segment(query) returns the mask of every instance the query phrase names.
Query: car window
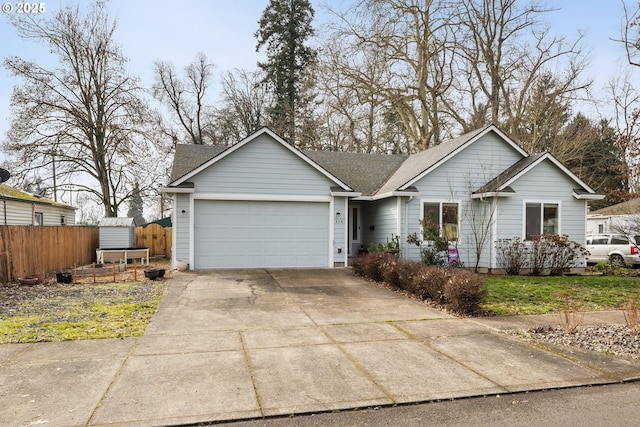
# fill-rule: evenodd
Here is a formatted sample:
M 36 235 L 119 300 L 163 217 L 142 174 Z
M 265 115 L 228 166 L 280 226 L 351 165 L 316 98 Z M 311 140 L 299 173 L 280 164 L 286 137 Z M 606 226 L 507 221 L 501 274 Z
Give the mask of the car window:
M 608 237 L 595 237 L 597 238 L 593 238 L 592 243 L 594 245 L 606 245 L 608 242 Z
M 611 244 L 628 244 L 629 242 L 627 238 L 623 236 L 612 236 L 611 240 Z

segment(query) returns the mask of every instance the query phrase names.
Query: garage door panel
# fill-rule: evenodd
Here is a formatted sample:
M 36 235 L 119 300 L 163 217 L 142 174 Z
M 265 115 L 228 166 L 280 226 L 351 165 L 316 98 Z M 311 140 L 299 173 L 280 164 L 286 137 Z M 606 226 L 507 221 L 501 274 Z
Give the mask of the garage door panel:
M 212 201 L 196 200 L 195 205 L 194 227 L 195 231 L 195 268 L 260 267 L 323 267 L 328 265 L 329 237 L 329 203 L 279 202 L 223 201 Z

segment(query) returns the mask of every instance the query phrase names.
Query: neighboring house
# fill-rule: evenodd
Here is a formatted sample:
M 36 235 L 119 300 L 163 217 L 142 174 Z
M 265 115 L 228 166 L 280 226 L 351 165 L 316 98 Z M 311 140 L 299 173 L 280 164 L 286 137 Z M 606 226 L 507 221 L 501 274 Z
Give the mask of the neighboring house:
M 613 233 L 624 234 L 630 236 L 636 236 L 640 235 L 640 197 L 591 212 L 587 215 L 587 234 L 603 234 Z
M 298 150 L 265 127 L 230 147 L 185 145 L 177 146 L 170 184 L 162 190 L 174 195 L 173 224 L 173 262 L 187 262 L 190 269 L 261 267 L 327 267 L 347 265 L 349 257 L 373 243 L 383 243 L 398 235 L 403 258 L 420 259 L 419 247 L 406 243 L 407 236 L 415 233 L 421 238 L 420 218 L 431 217 L 459 252 L 460 260 L 467 265 L 488 269 L 497 268 L 494 244 L 497 239 L 519 237 L 525 240 L 540 233 L 566 234 L 581 245 L 585 243 L 587 201 L 602 198 L 548 153 L 531 156 L 495 126 L 491 125 L 413 155 L 363 154 Z
M 0 184 L 0 221 L 0 225 L 44 225 L 48 226 L 71 225 L 75 225 L 75 208 L 71 206 L 21 191 L 3 184 Z

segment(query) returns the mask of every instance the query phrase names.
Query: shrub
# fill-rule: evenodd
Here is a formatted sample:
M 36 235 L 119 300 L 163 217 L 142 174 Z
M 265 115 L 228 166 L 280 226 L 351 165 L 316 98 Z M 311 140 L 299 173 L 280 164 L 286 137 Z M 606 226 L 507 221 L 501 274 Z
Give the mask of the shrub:
M 478 311 L 479 305 L 488 294 L 488 288 L 481 276 L 466 270 L 452 270 L 451 275 L 444 288 L 444 296 L 447 308 L 460 313 L 467 314 L 472 314 Z
M 407 237 L 407 243 L 417 245 L 420 249 L 422 262 L 426 265 L 431 266 L 445 266 L 447 263 L 447 252 L 449 245 L 448 240 L 440 235 L 439 227 L 431 220 L 425 218 L 420 221 L 424 243 L 415 232 Z
M 577 242 L 569 240 L 567 235 L 543 235 L 542 237 L 547 241 L 548 249 L 548 266 L 550 270 L 549 275 L 561 275 L 572 267 L 577 266 L 579 261 L 588 255 L 588 251 Z
M 627 276 L 629 272 L 629 269 L 622 267 L 616 262 L 604 261 L 600 261 L 593 267 L 593 271 L 601 273 L 606 276 Z
M 422 299 L 430 299 L 439 304 L 445 304 L 445 286 L 450 276 L 450 270 L 442 267 L 436 267 L 432 266 L 428 267 L 424 266 L 420 266 L 418 272 L 414 275 L 412 287 L 412 293 Z
M 522 268 L 526 267 L 529 254 L 529 250 L 526 244 L 518 237 L 511 239 L 500 239 L 495 242 L 497 263 L 499 267 L 505 270 L 506 274 L 513 275 L 519 275 Z
M 377 282 L 381 282 L 384 280 L 383 273 L 385 267 L 389 262 L 390 258 L 398 259 L 393 255 L 382 252 L 374 252 L 359 255 L 351 261 L 351 265 L 355 274 L 368 278 Z

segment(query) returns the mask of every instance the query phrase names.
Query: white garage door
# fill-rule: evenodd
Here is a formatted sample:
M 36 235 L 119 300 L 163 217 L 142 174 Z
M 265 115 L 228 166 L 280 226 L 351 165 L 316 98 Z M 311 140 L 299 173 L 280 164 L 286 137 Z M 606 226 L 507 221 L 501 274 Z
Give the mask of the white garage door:
M 194 248 L 195 268 L 245 268 L 268 267 L 328 267 L 329 237 L 329 203 L 289 202 L 225 201 L 195 200 L 194 228 L 195 232 Z

